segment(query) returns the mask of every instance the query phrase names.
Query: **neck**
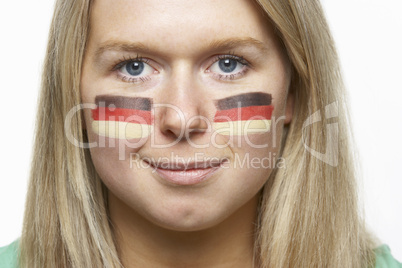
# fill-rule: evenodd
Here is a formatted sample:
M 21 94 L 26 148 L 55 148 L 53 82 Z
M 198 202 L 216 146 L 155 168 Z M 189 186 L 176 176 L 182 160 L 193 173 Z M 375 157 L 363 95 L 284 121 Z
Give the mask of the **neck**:
M 148 267 L 217 267 L 222 268 L 226 267 L 237 268 L 253 267 L 254 257 L 254 239 L 256 214 L 258 203 L 257 196 L 244 205 L 222 222 L 215 226 L 201 231 L 183 232 L 168 230 L 151 223 L 130 209 L 120 200 L 109 192 L 109 204 L 111 219 L 113 223 L 120 257 L 123 265 L 127 268 Z

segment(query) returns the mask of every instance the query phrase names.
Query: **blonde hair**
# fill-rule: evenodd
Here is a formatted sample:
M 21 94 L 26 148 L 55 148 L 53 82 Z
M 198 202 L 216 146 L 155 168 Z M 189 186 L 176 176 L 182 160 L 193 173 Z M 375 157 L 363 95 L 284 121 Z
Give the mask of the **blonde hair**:
M 261 9 L 274 26 L 285 47 L 293 68 L 291 91 L 295 98 L 295 103 L 293 119 L 284 136 L 281 156 L 286 159 L 287 168 L 274 170 L 263 190 L 261 201 L 256 242 L 257 257 L 262 267 L 369 267 L 373 265 L 373 255 L 371 241 L 358 214 L 353 158 L 349 148 L 350 138 L 343 88 L 334 45 L 319 2 L 314 0 L 256 0 Z M 91 7 L 91 0 L 57 0 L 50 31 L 37 118 L 35 145 L 21 243 L 20 265 L 27 268 L 58 267 L 121 267 L 108 215 L 107 192 L 93 166 L 88 150 L 75 146 L 66 139 L 64 121 L 68 112 L 80 102 L 81 67 L 90 26 L 89 22 Z M 338 140 L 331 140 L 331 134 L 326 127 L 330 121 L 325 118 L 312 124 L 308 128 L 302 125 L 313 112 L 323 110 L 336 100 L 338 104 Z M 339 147 L 336 167 L 323 162 L 306 151 L 306 147 L 313 148 L 318 151 Z M 86 142 L 86 135 L 81 117 L 76 115 L 72 120 L 69 130 L 78 141 Z

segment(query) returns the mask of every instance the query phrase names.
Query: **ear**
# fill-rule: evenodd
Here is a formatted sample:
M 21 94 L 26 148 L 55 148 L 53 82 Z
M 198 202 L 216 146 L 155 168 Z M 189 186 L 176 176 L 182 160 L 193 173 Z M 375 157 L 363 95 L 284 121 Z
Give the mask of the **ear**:
M 293 116 L 294 106 L 294 94 L 292 90 L 289 90 L 286 102 L 285 115 L 285 124 L 290 124 L 291 121 Z

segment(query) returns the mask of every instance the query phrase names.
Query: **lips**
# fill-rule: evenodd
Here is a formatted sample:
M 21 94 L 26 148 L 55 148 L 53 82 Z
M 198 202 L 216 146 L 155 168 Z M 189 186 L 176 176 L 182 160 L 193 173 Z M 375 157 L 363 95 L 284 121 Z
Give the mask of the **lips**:
M 166 162 L 160 163 L 149 161 L 151 162 L 146 161 L 160 177 L 170 183 L 178 185 L 193 185 L 198 184 L 206 180 L 210 177 L 221 168 L 223 163 L 227 162 L 227 159 L 220 160 L 216 159 L 217 160 L 205 161 L 195 161 L 186 163 L 174 162 Z

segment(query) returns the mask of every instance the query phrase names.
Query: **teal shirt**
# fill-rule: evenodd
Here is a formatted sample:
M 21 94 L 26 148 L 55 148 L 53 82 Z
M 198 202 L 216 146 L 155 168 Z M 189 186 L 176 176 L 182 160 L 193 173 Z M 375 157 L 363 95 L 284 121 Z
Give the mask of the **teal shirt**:
M 17 240 L 7 246 L 0 248 L 0 268 L 18 268 L 17 264 L 18 244 L 18 240 Z M 376 263 L 375 268 L 402 268 L 402 264 L 393 258 L 390 251 L 389 247 L 386 245 L 382 245 L 375 250 L 376 256 Z
M 402 264 L 393 258 L 391 254 L 390 249 L 387 245 L 383 245 L 375 249 L 376 257 L 376 263 L 375 268 L 402 268 Z
M 0 248 L 0 268 L 18 268 L 17 264 L 18 248 L 18 242 L 19 240 L 14 241 L 14 242 L 7 246 L 3 247 Z

